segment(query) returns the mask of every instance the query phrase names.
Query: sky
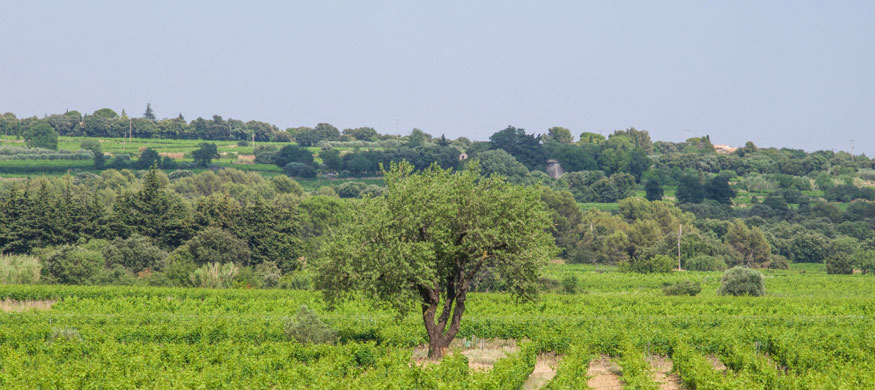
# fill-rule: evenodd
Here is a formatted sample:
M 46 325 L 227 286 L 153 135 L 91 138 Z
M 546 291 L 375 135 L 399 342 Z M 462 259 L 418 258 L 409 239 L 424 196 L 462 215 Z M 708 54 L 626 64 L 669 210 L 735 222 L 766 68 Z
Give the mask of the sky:
M 219 114 L 226 118 L 267 121 L 283 128 L 331 123 L 340 128 L 371 126 L 383 133 L 406 134 L 415 126 L 431 134 L 482 140 L 511 124 L 539 134 L 554 126 L 568 127 L 575 135 L 585 131 L 606 133 L 630 127 L 648 130 L 654 140 L 681 141 L 687 137 L 708 134 L 714 144 L 743 145 L 748 139 L 761 146 L 850 151 L 852 139 L 857 153 L 875 154 L 875 3 L 871 1 L 439 1 L 140 1 L 0 1 L 0 111 L 25 116 L 58 113 L 73 109 L 87 113 L 105 107 L 139 116 L 149 101 L 160 118 L 183 114 L 187 120 Z

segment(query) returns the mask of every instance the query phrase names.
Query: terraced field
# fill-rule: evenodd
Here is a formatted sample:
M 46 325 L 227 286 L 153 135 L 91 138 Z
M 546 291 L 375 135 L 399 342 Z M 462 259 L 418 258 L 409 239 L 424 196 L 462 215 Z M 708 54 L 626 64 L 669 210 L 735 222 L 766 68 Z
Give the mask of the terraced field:
M 460 335 L 448 356 L 437 365 L 424 360 L 421 353 L 426 334 L 416 313 L 402 319 L 358 301 L 329 309 L 315 292 L 276 290 L 220 290 L 129 287 L 0 286 L 4 312 L 0 314 L 0 388 L 429 388 L 674 389 L 858 389 L 875 387 L 875 278 L 867 275 L 827 275 L 818 267 L 765 272 L 767 296 L 758 298 L 716 296 L 720 273 L 680 272 L 663 275 L 634 275 L 583 266 L 553 265 L 546 271 L 549 276 L 577 275 L 581 294 L 545 294 L 535 303 L 519 304 L 503 293 L 480 293 L 470 296 Z M 338 345 L 303 345 L 290 339 L 285 330 L 288 319 L 304 304 L 313 309 L 338 333 Z M 701 281 L 704 288 L 699 296 L 668 297 L 661 294 L 663 284 L 684 280 Z

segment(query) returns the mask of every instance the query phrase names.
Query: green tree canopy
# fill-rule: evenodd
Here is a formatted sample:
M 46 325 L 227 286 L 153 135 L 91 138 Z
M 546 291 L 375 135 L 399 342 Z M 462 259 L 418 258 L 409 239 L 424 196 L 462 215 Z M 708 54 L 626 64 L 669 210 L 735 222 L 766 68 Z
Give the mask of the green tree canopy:
M 33 148 L 41 148 L 54 150 L 58 150 L 58 140 L 59 134 L 47 123 L 41 121 L 27 128 L 23 134 L 23 136 L 26 141 L 27 146 Z
M 196 165 L 200 167 L 208 167 L 213 159 L 219 158 L 216 144 L 210 143 L 201 143 L 198 148 L 192 152 L 192 156 L 194 160 Z
M 429 339 L 429 357 L 439 358 L 458 332 L 472 280 L 486 272 L 499 276 L 513 294 L 522 299 L 532 299 L 536 294 L 539 269 L 557 250 L 548 230 L 552 221 L 542 202 L 540 190 L 513 185 L 498 177 L 482 178 L 476 164 L 467 170 L 456 173 L 433 166 L 418 173 L 406 162 L 392 165 L 386 175 L 387 195 L 362 201 L 352 221 L 337 232 L 323 245 L 318 268 L 317 284 L 331 303 L 361 293 L 388 304 L 402 314 L 419 304 Z

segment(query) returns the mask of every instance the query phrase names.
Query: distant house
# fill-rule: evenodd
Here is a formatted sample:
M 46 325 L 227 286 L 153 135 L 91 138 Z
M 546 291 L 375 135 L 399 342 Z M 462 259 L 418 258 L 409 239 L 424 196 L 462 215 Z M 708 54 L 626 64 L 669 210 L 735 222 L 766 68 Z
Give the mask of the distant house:
M 459 161 L 463 161 L 468 159 L 468 155 L 465 153 L 463 153 L 459 155 Z
M 714 145 L 714 148 L 717 153 L 722 154 L 727 154 L 734 153 L 738 148 L 739 147 L 734 147 L 727 145 Z
M 551 159 L 546 161 L 546 170 L 550 177 L 554 179 L 558 179 L 564 174 L 564 170 L 556 159 Z

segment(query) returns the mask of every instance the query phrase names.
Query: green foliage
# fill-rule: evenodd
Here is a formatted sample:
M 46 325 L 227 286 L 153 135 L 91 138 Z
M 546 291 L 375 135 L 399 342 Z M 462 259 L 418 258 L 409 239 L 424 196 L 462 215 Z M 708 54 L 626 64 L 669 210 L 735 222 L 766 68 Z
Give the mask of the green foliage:
M 251 257 L 251 251 L 247 243 L 231 233 L 216 227 L 208 227 L 201 231 L 185 244 L 188 249 L 194 262 L 199 265 L 207 265 L 211 263 L 225 264 L 238 262 L 236 263 L 249 264 Z
M 546 231 L 550 222 L 538 189 L 521 187 L 509 184 L 499 177 L 482 178 L 475 163 L 471 169 L 456 173 L 435 166 L 415 174 L 410 164 L 393 164 L 386 176 L 388 192 L 385 196 L 362 201 L 352 222 L 333 234 L 322 247 L 318 269 L 317 284 L 331 303 L 351 297 L 353 292 L 362 292 L 378 301 L 385 302 L 401 313 L 406 313 L 414 305 L 428 305 L 434 313 L 441 298 L 445 301 L 444 314 L 438 323 L 426 320 L 430 338 L 443 348 L 454 338 L 464 311 L 464 302 L 471 280 L 488 271 L 499 274 L 513 294 L 524 299 L 532 299 L 537 291 L 538 270 L 554 253 L 553 239 Z M 452 313 L 452 322 L 448 334 L 443 331 Z M 458 298 L 452 311 L 449 306 Z M 441 353 L 432 348 L 429 354 Z
M 217 147 L 215 143 L 208 143 L 204 142 L 199 145 L 197 149 L 191 152 L 192 157 L 196 165 L 204 168 L 210 166 L 213 159 L 218 159 L 220 156 L 217 150 Z
M 285 145 L 278 151 L 273 160 L 274 164 L 282 168 L 293 162 L 312 166 L 314 161 L 313 153 L 305 148 L 295 145 Z
M 344 198 L 359 198 L 368 186 L 364 183 L 358 182 L 348 181 L 350 182 L 345 182 L 336 187 L 336 192 L 339 197 Z
M 293 318 L 287 321 L 284 326 L 285 333 L 291 339 L 303 344 L 334 344 L 337 340 L 337 333 L 330 327 L 321 320 L 317 314 L 306 306 L 301 306 Z M 372 361 L 372 356 L 367 359 Z
M 725 271 L 728 265 L 721 259 L 714 256 L 706 255 L 699 255 L 688 259 L 683 262 L 683 268 L 690 271 Z
M 509 153 L 500 149 L 483 152 L 477 155 L 483 175 L 487 177 L 494 174 L 503 176 L 513 183 L 519 184 L 523 184 L 529 175 L 529 169 L 524 165 L 518 161 Z
M 80 143 L 80 148 L 92 152 L 94 163 L 94 167 L 97 169 L 102 169 L 105 164 L 105 158 L 99 141 L 91 139 L 87 139 Z
M 150 238 L 135 234 L 126 239 L 117 238 L 108 245 L 102 249 L 102 255 L 107 266 L 111 266 L 116 264 L 121 265 L 132 272 L 136 273 L 146 270 L 159 270 L 163 265 L 164 260 L 168 257 L 167 253 L 154 244 Z
M 720 295 L 727 295 L 740 296 L 744 295 L 753 296 L 762 296 L 766 293 L 762 274 L 755 270 L 744 267 L 735 267 L 725 272 L 721 280 L 721 286 L 717 292 Z
M 700 175 L 684 174 L 679 180 L 676 195 L 678 202 L 683 203 L 701 203 L 705 198 L 706 193 L 704 183 Z
M 305 164 L 297 162 L 290 162 L 283 167 L 284 173 L 290 177 L 305 178 L 311 178 L 316 177 L 317 172 L 315 168 L 310 165 Z
M 563 277 L 561 282 L 563 290 L 566 294 L 573 294 L 577 293 L 579 282 L 577 276 L 572 274 L 567 276 Z
M 255 273 L 261 283 L 262 286 L 268 288 L 276 287 L 282 275 L 282 273 L 276 262 L 268 261 L 257 264 L 255 268 Z
M 875 250 L 861 248 L 854 252 L 851 258 L 852 258 L 853 266 L 858 269 L 859 269 L 865 274 L 875 274 Z
M 49 255 L 46 259 L 42 271 L 44 276 L 48 277 L 52 281 L 64 284 L 87 284 L 103 268 L 104 260 L 99 251 L 90 250 L 70 245 L 65 245 L 60 247 Z
M 829 247 L 829 254 L 826 260 L 826 265 L 827 273 L 834 274 L 852 274 L 854 262 L 852 258 L 854 253 L 859 249 L 859 245 L 856 239 L 849 237 L 839 237 L 832 241 Z
M 622 379 L 625 384 L 624 389 L 657 390 L 661 387 L 653 379 L 653 369 L 646 359 L 644 352 L 638 349 L 630 341 L 624 341 L 620 346 L 620 356 L 619 363 L 622 369 Z
M 683 295 L 696 296 L 701 292 L 702 288 L 700 283 L 689 281 L 683 281 L 681 282 L 675 283 L 667 285 L 662 288 L 663 294 L 671 296 L 678 296 Z
M 158 152 L 150 148 L 146 148 L 140 155 L 135 166 L 139 169 L 148 169 L 153 166 L 158 166 L 161 160 Z M 206 163 L 209 165 L 209 162 Z
M 0 284 L 33 284 L 39 282 L 40 280 L 42 266 L 38 258 L 33 256 L 17 255 L 0 255 Z
M 632 272 L 645 274 L 650 273 L 664 273 L 671 272 L 677 265 L 677 260 L 668 256 L 659 254 L 648 258 L 640 257 L 633 257 L 620 263 L 620 269 L 626 272 Z
M 241 269 L 233 263 L 219 263 L 215 262 L 206 264 L 192 272 L 190 276 L 191 282 L 195 287 L 212 288 L 230 288 Z
M 58 139 L 59 135 L 48 123 L 42 122 L 38 122 L 38 123 L 27 128 L 22 135 L 25 140 L 28 147 L 31 148 L 40 148 L 58 151 Z
M 663 189 L 658 180 L 654 179 L 650 179 L 645 182 L 646 199 L 650 201 L 662 200 L 664 194 Z
M 725 242 L 733 248 L 744 260 L 745 265 L 752 267 L 757 267 L 761 266 L 769 260 L 771 249 L 769 244 L 761 230 L 757 227 L 748 227 L 742 220 L 737 220 L 730 225 L 724 238 Z

